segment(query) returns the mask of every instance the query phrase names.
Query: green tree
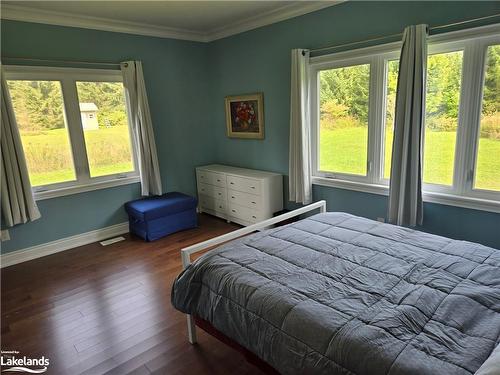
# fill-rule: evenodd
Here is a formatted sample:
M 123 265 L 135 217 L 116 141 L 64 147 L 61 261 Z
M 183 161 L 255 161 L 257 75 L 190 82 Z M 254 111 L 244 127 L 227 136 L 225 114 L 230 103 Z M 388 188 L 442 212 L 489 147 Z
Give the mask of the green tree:
M 25 131 L 43 131 L 64 128 L 64 110 L 61 86 L 58 81 L 30 81 L 17 80 L 8 82 L 9 89 L 20 130 Z M 98 107 L 98 118 L 100 126 L 110 126 L 127 125 L 123 88 L 122 82 L 77 82 L 77 89 L 80 102 L 92 102 Z
M 100 126 L 104 126 L 107 127 L 112 126 L 127 125 L 127 118 L 124 110 L 125 106 L 123 86 L 122 83 L 116 82 L 78 82 L 77 85 L 79 100 L 81 102 L 93 102 L 98 108 L 97 116 Z
M 320 105 L 324 105 L 327 101 L 333 101 L 338 105 L 347 107 L 348 114 L 366 125 L 368 117 L 369 85 L 370 66 L 367 64 L 326 70 L 320 73 L 320 88 L 321 92 L 320 99 Z
M 64 128 L 63 101 L 61 91 L 60 83 L 53 81 L 9 81 L 8 83 L 13 105 L 15 109 L 17 122 L 21 130 L 30 131 L 40 131 L 60 128 Z
M 483 115 L 491 115 L 500 112 L 500 45 L 495 45 L 488 48 L 486 69 L 485 76 L 483 98 L 483 107 L 482 111 Z
M 426 115 L 434 118 L 444 117 L 458 119 L 458 110 L 459 106 L 463 52 L 461 51 L 437 54 L 429 56 L 427 66 L 427 82 Z
M 386 126 L 393 127 L 395 116 L 395 106 L 397 85 L 399 66 L 399 60 L 389 60 L 387 66 L 387 80 L 386 103 Z

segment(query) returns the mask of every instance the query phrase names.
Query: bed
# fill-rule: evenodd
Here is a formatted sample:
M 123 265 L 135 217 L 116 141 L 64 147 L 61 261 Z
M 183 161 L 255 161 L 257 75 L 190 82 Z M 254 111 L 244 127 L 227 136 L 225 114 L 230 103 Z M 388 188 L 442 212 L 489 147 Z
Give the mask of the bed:
M 258 225 L 254 225 L 186 249 L 183 253 L 185 269 L 173 283 L 172 304 L 187 315 L 190 342 L 196 342 L 195 322 L 201 323 L 255 356 L 277 372 L 283 374 L 419 374 L 462 375 L 475 373 L 494 351 L 500 340 L 500 250 L 473 243 L 446 238 L 338 212 L 326 213 L 324 201 L 292 212 L 297 215 L 320 207 L 320 213 L 290 224 L 260 231 L 244 237 L 240 236 L 279 222 L 279 217 Z M 189 257 L 193 252 L 234 239 L 208 252 L 191 264 Z M 492 368 L 500 368 L 500 363 L 494 363 Z

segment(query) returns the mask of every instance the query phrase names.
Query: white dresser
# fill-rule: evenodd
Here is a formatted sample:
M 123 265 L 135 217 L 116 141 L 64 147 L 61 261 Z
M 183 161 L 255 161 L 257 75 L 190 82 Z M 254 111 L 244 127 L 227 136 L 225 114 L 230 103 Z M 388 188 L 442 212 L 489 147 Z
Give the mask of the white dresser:
M 246 226 L 272 217 L 274 213 L 283 210 L 283 177 L 279 174 L 268 172 L 214 164 L 196 168 L 197 186 L 199 204 L 198 202 L 199 211 L 208 213 L 225 219 L 229 222 L 234 222 Z

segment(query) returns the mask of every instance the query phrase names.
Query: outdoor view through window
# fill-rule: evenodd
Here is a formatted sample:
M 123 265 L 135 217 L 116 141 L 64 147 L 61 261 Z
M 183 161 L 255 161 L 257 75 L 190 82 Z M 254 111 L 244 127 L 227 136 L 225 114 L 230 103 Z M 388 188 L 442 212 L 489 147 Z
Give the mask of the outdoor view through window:
M 452 185 L 454 164 L 456 136 L 458 121 L 458 115 L 460 94 L 462 59 L 463 51 L 456 52 L 428 55 L 427 70 L 426 110 L 423 161 L 423 179 L 424 183 Z M 390 175 L 391 159 L 394 124 L 395 102 L 398 71 L 398 60 L 390 60 L 387 64 L 387 84 L 385 144 L 384 163 L 384 178 L 388 179 Z
M 319 134 L 320 142 L 319 169 L 323 171 L 360 175 L 367 175 L 368 123 L 370 64 L 364 64 L 346 67 L 324 70 L 319 73 L 320 87 L 320 129 Z
M 36 186 L 71 181 L 76 179 L 75 171 L 69 138 L 68 128 L 64 112 L 63 96 L 61 90 L 61 85 L 59 81 L 32 81 L 17 80 L 8 81 L 8 85 L 28 167 L 31 184 Z
M 119 82 L 77 82 L 78 96 L 90 172 L 91 177 L 130 172 L 134 170 L 129 130 L 128 126 L 123 84 Z
M 77 180 L 74 158 L 83 157 L 72 152 L 70 134 L 79 134 L 73 130 L 80 124 L 67 124 L 61 82 L 55 81 L 8 80 L 8 85 L 27 162 L 31 182 L 34 187 Z M 88 162 L 90 177 L 95 177 L 130 172 L 134 170 L 132 151 L 122 82 L 76 82 L 81 122 L 83 129 L 85 147 L 88 160 L 79 160 L 80 165 Z
M 449 188 L 453 186 L 455 169 L 461 165 L 456 162 L 458 127 L 463 126 L 479 130 L 477 141 L 468 135 L 462 141 L 472 143 L 470 155 L 475 161 L 474 170 L 473 183 L 473 189 L 500 191 L 500 45 L 491 45 L 485 50 L 486 56 L 482 86 L 482 95 L 480 126 L 466 113 L 464 119 L 459 123 L 460 109 L 472 110 L 464 104 L 481 99 L 476 97 L 461 98 L 462 84 L 464 77 L 464 49 L 429 54 L 427 64 L 426 106 L 423 151 L 423 183 Z M 379 63 L 351 65 L 347 61 L 346 66 L 323 70 L 319 70 L 318 80 L 319 86 L 319 157 L 318 170 L 322 172 L 363 176 L 367 176 L 367 157 L 370 144 L 375 151 L 375 139 L 380 136 L 383 141 L 384 153 L 370 156 L 374 162 L 381 160 L 382 164 L 381 178 L 389 180 L 390 176 L 398 70 L 398 60 L 392 57 L 384 62 L 385 70 L 385 81 L 378 77 L 371 77 Z M 379 90 L 384 94 L 385 110 L 385 121 L 384 134 L 380 134 L 376 118 L 369 124 L 368 113 L 372 111 L 377 115 L 376 100 L 372 101 L 369 96 L 370 92 L 379 94 Z M 349 175 L 337 178 L 350 179 Z M 373 180 L 379 181 L 378 174 Z M 374 86 L 370 89 L 370 80 Z M 462 168 L 458 173 L 465 173 Z M 372 132 L 367 131 L 372 126 Z
M 477 156 L 475 173 L 474 188 L 481 189 L 500 191 L 500 45 L 488 46 L 486 58 L 486 66 L 483 90 L 482 107 Z

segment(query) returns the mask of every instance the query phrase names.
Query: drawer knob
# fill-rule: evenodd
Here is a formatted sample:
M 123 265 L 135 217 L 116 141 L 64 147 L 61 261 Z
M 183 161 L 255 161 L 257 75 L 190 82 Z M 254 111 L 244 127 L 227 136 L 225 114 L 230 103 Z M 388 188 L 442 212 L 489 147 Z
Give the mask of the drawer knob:
M 230 197 L 233 199 L 235 199 L 235 197 L 233 196 Z
M 236 210 L 232 209 L 232 212 L 236 212 Z
M 234 185 L 234 183 L 232 182 L 229 183 L 232 185 Z
M 255 186 L 251 186 L 252 189 L 255 189 Z
M 217 178 L 217 182 L 220 182 L 222 180 L 218 179 Z
M 222 195 L 220 192 L 218 194 L 219 196 Z
M 219 206 L 219 208 L 222 208 L 222 206 Z
M 257 203 L 253 201 L 250 203 L 255 204 Z
M 252 218 L 256 219 L 256 216 L 253 215 Z

